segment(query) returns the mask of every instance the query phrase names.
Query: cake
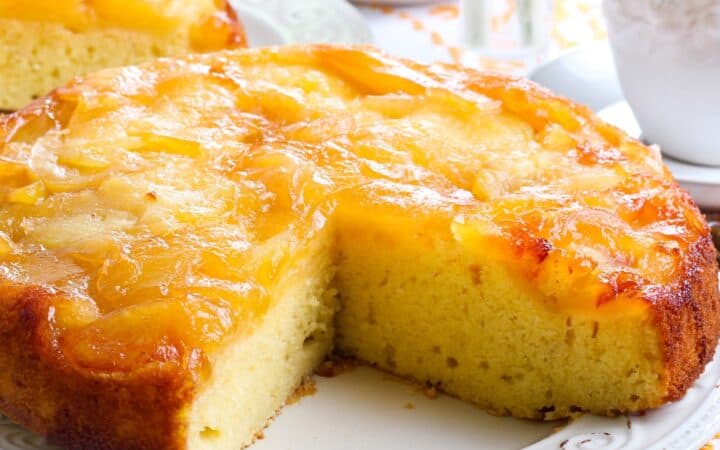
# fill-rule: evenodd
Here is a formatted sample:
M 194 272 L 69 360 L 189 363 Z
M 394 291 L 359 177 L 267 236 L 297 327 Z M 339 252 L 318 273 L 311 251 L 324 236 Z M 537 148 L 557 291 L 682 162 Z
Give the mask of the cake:
M 244 45 L 244 34 L 232 10 L 224 0 L 3 0 L 0 4 L 0 60 L 4 61 L 0 73 L 0 110 L 15 110 L 78 75 L 105 68 L 135 64 L 158 57 L 224 49 Z
M 606 415 L 643 411 L 682 397 L 713 355 L 718 338 L 718 270 L 708 226 L 689 195 L 676 184 L 657 153 L 579 106 L 523 79 L 448 65 L 426 65 L 392 58 L 368 48 L 317 45 L 230 51 L 161 59 L 139 66 L 104 70 L 82 77 L 0 120 L 0 190 L 0 410 L 23 425 L 70 449 L 235 449 L 250 444 L 299 384 L 332 352 L 428 385 L 497 413 L 535 419 L 561 418 L 584 412 Z

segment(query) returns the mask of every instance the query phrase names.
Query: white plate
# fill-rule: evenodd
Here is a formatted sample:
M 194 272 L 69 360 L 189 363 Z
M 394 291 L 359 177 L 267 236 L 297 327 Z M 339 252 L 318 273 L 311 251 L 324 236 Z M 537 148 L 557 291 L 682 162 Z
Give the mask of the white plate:
M 252 47 L 298 43 L 311 43 L 324 42 L 354 44 L 366 44 L 372 42 L 372 36 L 368 25 L 360 12 L 343 0 L 230 0 L 231 4 L 237 12 L 245 28 L 249 43 Z
M 554 91 L 587 105 L 595 111 L 605 120 L 625 130 L 635 137 L 640 137 L 641 131 L 625 100 L 615 73 L 614 64 L 609 46 L 604 41 L 580 47 L 544 64 L 533 71 L 530 78 Z M 710 210 L 720 210 L 720 167 L 700 166 L 683 162 L 664 155 L 663 160 L 679 183 L 691 194 L 700 207 Z M 663 100 L 658 99 L 659 106 Z

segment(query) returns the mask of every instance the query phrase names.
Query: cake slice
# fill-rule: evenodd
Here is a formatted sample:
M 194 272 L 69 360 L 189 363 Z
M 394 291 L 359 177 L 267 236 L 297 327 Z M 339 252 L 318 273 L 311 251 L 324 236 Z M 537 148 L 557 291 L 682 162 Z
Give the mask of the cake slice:
M 223 0 L 3 0 L 0 4 L 0 59 L 3 63 L 0 72 L 0 110 L 15 110 L 78 75 L 105 68 L 134 64 L 163 56 L 179 55 L 192 52 L 202 52 L 244 46 L 245 40 L 242 28 L 229 5 Z
M 643 411 L 682 397 L 713 356 L 719 335 L 717 265 L 707 224 L 690 197 L 677 185 L 656 152 L 573 104 L 523 79 L 443 65 L 425 66 L 362 48 L 308 46 L 229 51 L 157 60 L 141 66 L 101 71 L 78 79 L 0 121 L 0 411 L 66 449 L 237 449 L 251 443 L 298 385 L 332 351 L 434 387 L 495 412 L 523 418 L 554 419 L 585 412 L 608 415 Z M 351 404 L 337 413 L 352 414 Z

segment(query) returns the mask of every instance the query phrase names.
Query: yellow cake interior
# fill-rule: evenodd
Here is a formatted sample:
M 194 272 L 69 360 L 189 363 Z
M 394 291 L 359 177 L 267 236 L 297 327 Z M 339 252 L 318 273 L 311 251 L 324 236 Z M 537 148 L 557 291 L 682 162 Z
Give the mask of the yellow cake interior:
M 410 232 L 356 219 L 339 234 L 340 259 L 336 281 L 342 308 L 336 317 L 337 329 L 336 347 L 339 352 L 367 361 L 393 373 L 438 385 L 447 392 L 480 405 L 497 414 L 534 418 L 566 417 L 574 412 L 585 411 L 608 415 L 607 404 L 622 404 L 645 409 L 656 394 L 662 358 L 658 351 L 658 335 L 643 312 L 603 321 L 583 314 L 565 314 L 546 305 L 550 300 L 487 254 L 462 248 L 451 236 L 440 236 L 417 228 Z
M 561 418 L 581 412 L 616 414 L 622 411 L 607 410 L 608 403 L 645 409 L 656 400 L 661 364 L 657 333 L 643 313 L 606 320 L 548 310 L 546 298 L 490 257 L 463 249 L 449 236 L 439 236 L 408 227 L 392 227 L 355 217 L 351 223 L 341 224 L 336 237 L 329 241 L 326 235 L 317 254 L 300 262 L 301 271 L 280 281 L 278 302 L 251 337 L 232 343 L 219 355 L 208 386 L 192 407 L 189 419 L 188 449 L 234 449 L 251 442 L 297 386 L 333 348 L 341 356 L 352 357 L 398 375 L 433 386 L 497 414 L 528 418 Z
M 277 412 L 305 377 L 309 376 L 331 351 L 333 340 L 333 318 L 337 308 L 335 292 L 329 284 L 334 272 L 332 264 L 331 233 L 325 233 L 311 244 L 307 256 L 300 259 L 282 275 L 277 285 L 272 287 L 272 295 L 277 298 L 277 304 L 271 308 L 251 335 L 229 343 L 216 357 L 211 377 L 189 412 L 187 449 L 235 449 L 250 443 Z
M 585 411 L 601 414 L 639 411 L 662 404 L 668 396 L 663 342 L 649 296 L 679 276 L 679 260 L 706 229 L 688 197 L 673 185 L 656 153 L 633 140 L 603 129 L 558 100 L 528 97 L 528 87 L 510 89 L 487 74 L 473 84 L 462 75 L 391 60 L 367 50 L 318 46 L 233 52 L 158 60 L 148 65 L 98 72 L 54 92 L 47 102 L 4 119 L 0 165 L 0 282 L 45 286 L 63 295 L 52 299 L 53 352 L 67 370 L 84 377 L 116 376 L 120 381 L 153 370 L 190 377 L 194 395 L 177 414 L 189 449 L 236 449 L 249 444 L 300 383 L 332 350 L 426 384 L 499 414 L 550 419 Z M 673 207 L 686 212 L 682 220 L 665 221 Z M 121 417 L 118 433 L 138 424 Z M 50 418 L 62 408 L 51 403 L 43 413 Z

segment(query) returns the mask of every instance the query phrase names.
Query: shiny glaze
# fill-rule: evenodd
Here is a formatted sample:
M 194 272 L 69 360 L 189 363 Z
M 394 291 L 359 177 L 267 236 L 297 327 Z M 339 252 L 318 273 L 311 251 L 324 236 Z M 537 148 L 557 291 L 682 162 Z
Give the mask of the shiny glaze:
M 56 352 L 65 364 L 84 370 L 127 371 L 150 365 L 200 365 L 229 332 L 250 333 L 270 304 L 278 277 L 329 224 L 369 214 L 401 233 L 421 227 L 507 265 L 545 294 L 549 307 L 578 314 L 594 314 L 599 318 L 644 311 L 661 290 L 680 281 L 691 246 L 708 236 L 708 228 L 689 196 L 673 181 L 657 153 L 593 117 L 586 109 L 558 98 L 524 80 L 444 66 L 426 66 L 390 59 L 372 50 L 319 46 L 229 52 L 158 61 L 143 66 L 98 72 L 64 87 L 0 122 L 0 200 L 0 283 L 43 286 L 50 298 L 44 318 Z
M 183 33 L 188 30 L 187 34 L 193 49 L 200 51 L 217 50 L 245 44 L 245 36 L 235 17 L 234 12 L 226 0 L 28 0 L 3 0 L 0 4 L 0 18 L 61 24 L 71 30 L 78 31 L 99 28 L 120 28 L 164 35 Z

